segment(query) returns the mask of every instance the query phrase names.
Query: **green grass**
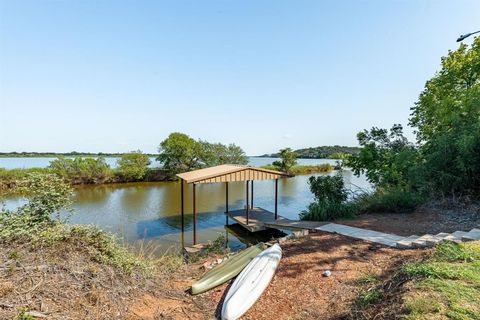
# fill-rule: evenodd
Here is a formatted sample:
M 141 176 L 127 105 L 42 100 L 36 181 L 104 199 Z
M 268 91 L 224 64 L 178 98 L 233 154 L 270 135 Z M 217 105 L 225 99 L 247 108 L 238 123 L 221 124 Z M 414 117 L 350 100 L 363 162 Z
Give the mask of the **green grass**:
M 423 262 L 407 264 L 403 269 L 407 274 L 415 278 L 414 289 L 406 296 L 406 306 L 409 311 L 407 318 L 414 319 L 446 318 L 455 319 L 480 319 L 480 241 L 460 244 L 446 242 L 439 244 L 430 258 Z
M 376 304 L 381 301 L 383 296 L 381 291 L 379 289 L 375 288 L 369 288 L 371 289 L 361 291 L 359 296 L 358 303 L 363 307 L 365 307 L 371 305 Z

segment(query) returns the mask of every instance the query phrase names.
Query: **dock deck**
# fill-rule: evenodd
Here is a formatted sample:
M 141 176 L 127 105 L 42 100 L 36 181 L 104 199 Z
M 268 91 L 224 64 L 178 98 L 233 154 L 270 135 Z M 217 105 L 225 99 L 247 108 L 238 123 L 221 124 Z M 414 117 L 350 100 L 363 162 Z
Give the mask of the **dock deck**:
M 249 224 L 246 223 L 246 215 L 244 209 L 230 211 L 225 214 L 250 232 L 255 232 L 265 230 L 269 228 L 292 230 L 312 230 L 326 224 L 325 222 L 308 221 L 292 220 L 279 215 L 277 220 L 275 220 L 275 214 L 260 207 L 256 207 L 249 210 Z

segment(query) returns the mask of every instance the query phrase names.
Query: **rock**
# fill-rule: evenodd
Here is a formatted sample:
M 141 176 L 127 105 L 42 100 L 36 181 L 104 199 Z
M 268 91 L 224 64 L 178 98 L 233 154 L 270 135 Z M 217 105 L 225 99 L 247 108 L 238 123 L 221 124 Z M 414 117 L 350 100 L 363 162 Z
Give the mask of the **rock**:
M 223 259 L 218 258 L 216 261 L 217 264 L 219 264 L 223 262 Z
M 331 271 L 329 270 L 324 271 L 322 274 L 324 277 L 330 277 L 331 275 Z

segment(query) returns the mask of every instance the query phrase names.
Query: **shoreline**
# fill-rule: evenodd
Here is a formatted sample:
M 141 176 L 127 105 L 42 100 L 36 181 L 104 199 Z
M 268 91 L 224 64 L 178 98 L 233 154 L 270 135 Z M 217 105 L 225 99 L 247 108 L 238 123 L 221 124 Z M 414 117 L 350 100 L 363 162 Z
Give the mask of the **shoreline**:
M 136 180 L 127 180 L 118 175 L 116 175 L 114 170 L 111 177 L 98 177 L 99 180 L 94 182 L 70 181 L 69 183 L 73 186 L 102 185 L 113 184 L 134 183 L 157 182 L 174 182 L 178 180 L 174 179 L 171 179 L 168 175 L 166 171 L 160 168 L 149 168 L 144 178 Z M 0 167 L 0 193 L 9 191 L 15 188 L 21 180 L 31 173 L 55 174 L 48 168 L 4 169 Z M 317 174 L 322 173 L 326 174 L 336 170 L 335 166 L 330 164 L 322 164 L 318 165 L 297 165 L 292 168 L 292 172 L 293 176 L 300 175 Z M 267 169 L 275 169 L 272 165 L 260 166 Z

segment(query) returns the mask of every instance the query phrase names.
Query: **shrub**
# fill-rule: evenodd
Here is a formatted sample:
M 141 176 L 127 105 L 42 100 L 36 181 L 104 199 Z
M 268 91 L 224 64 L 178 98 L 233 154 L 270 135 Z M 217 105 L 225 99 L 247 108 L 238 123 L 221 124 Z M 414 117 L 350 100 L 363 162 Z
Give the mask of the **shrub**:
M 348 196 L 348 191 L 345 187 L 344 183 L 343 178 L 340 174 L 333 176 L 314 176 L 310 177 L 308 183 L 309 183 L 311 192 L 313 193 L 317 202 L 329 201 L 335 203 L 341 203 L 347 200 Z
M 139 151 L 133 151 L 129 153 L 122 155 L 117 161 L 118 167 L 116 173 L 120 175 L 124 179 L 128 181 L 139 180 L 143 179 L 147 172 L 150 161 L 149 156 L 145 154 L 138 150 Z
M 79 157 L 71 159 L 62 157 L 59 157 L 58 159 L 51 161 L 49 167 L 52 171 L 52 172 L 74 184 L 89 183 L 99 183 L 107 181 L 112 175 L 112 170 L 103 157 L 95 158 L 83 158 Z
M 323 201 L 321 202 L 314 202 L 310 204 L 307 209 L 300 212 L 299 216 L 301 220 L 324 221 L 331 220 L 339 218 L 350 218 L 354 217 L 357 210 L 356 204 L 352 203 L 338 203 L 330 201 Z
M 377 191 L 373 193 L 365 193 L 356 197 L 355 201 L 358 206 L 359 213 L 391 213 L 410 212 L 425 201 L 425 197 L 418 193 L 404 191 L 397 189 L 386 191 Z
M 0 239 L 16 238 L 28 235 L 33 234 L 43 226 L 52 222 L 52 215 L 56 214 L 55 220 L 60 221 L 60 210 L 69 210 L 71 205 L 71 199 L 73 192 L 70 186 L 57 176 L 53 175 L 46 175 L 45 174 L 30 174 L 25 180 L 21 181 L 18 188 L 20 192 L 28 196 L 27 198 L 28 202 L 14 211 L 9 211 L 2 208 L 0 215 Z
M 22 180 L 25 180 L 31 173 L 46 174 L 51 173 L 50 169 L 46 168 L 37 168 L 15 169 L 10 169 L 0 168 L 0 191 L 4 190 L 8 190 L 10 192 L 14 192 L 14 190 Z
M 355 203 L 347 202 L 348 195 L 348 191 L 345 187 L 343 177 L 339 174 L 332 176 L 324 176 L 310 177 L 309 180 L 310 189 L 315 198 L 315 202 L 311 203 L 307 208 L 300 213 L 300 219 L 305 220 L 315 220 L 319 221 L 330 220 L 337 218 L 346 218 L 353 217 L 357 210 L 357 206 Z

